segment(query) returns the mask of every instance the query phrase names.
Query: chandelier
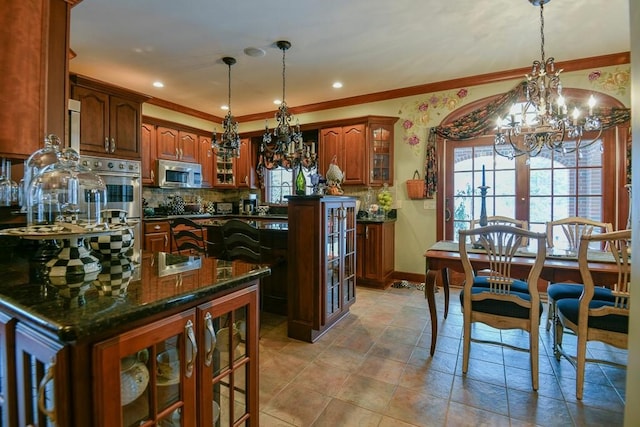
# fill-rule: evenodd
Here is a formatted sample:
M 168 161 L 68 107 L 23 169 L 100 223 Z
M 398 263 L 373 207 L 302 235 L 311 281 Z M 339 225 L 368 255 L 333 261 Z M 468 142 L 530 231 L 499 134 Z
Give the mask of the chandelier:
M 240 137 L 238 133 L 238 123 L 235 121 L 231 112 L 231 66 L 237 62 L 234 57 L 225 57 L 221 60 L 228 65 L 228 111 L 222 123 L 223 128 L 223 132 L 221 136 L 221 140 L 218 140 L 215 129 L 212 138 L 212 147 L 217 154 L 226 157 L 240 157 Z
M 282 40 L 276 42 L 276 46 L 282 51 L 282 99 L 278 109 L 275 115 L 276 125 L 272 132 L 269 130 L 268 121 L 265 125 L 265 131 L 262 142 L 260 145 L 260 154 L 267 164 L 269 169 L 280 166 L 289 169 L 293 167 L 302 166 L 309 168 L 315 166 L 316 162 L 315 144 L 304 144 L 299 122 L 292 126 L 293 116 L 289 111 L 285 100 L 286 78 L 286 70 L 285 53 L 291 46 L 291 42 Z
M 519 108 L 514 106 L 506 118 L 498 118 L 494 147 L 496 153 L 509 159 L 523 155 L 536 156 L 545 148 L 565 154 L 575 152 L 594 144 L 599 138 L 602 132 L 602 124 L 599 118 L 592 113 L 596 102 L 592 94 L 588 102 L 588 114 L 583 119 L 580 109 L 575 105 L 570 116 L 567 114 L 568 108 L 567 102 L 562 94 L 562 84 L 560 80 L 561 69 L 556 70 L 553 57 L 545 58 L 544 41 L 544 26 L 543 5 L 551 0 L 528 0 L 532 5 L 540 7 L 541 60 L 535 60 L 525 83 L 526 102 Z M 583 140 L 583 133 L 591 131 L 599 131 L 593 139 Z

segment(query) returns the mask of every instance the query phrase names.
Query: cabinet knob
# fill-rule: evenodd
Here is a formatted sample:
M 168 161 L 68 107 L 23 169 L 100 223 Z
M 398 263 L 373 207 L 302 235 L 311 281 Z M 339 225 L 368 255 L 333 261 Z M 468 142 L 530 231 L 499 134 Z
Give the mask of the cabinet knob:
M 154 230 L 159 230 L 161 229 L 160 225 L 155 225 L 154 228 Z

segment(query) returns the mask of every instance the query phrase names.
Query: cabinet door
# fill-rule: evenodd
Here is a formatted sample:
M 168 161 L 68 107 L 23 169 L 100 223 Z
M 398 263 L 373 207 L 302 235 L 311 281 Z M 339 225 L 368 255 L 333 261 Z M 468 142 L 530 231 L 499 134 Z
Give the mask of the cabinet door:
M 366 224 L 357 224 L 356 233 L 356 277 L 361 280 L 364 276 L 364 267 L 366 260 L 367 236 L 368 231 Z
M 168 252 L 170 247 L 169 244 L 169 233 L 153 233 L 151 234 L 145 234 L 145 243 L 144 247 L 146 251 L 147 250 L 154 252 Z
M 198 138 L 198 161 L 202 168 L 202 187 L 212 187 L 214 175 L 214 155 L 213 150 L 211 147 L 211 138 L 200 135 Z
M 385 183 L 393 186 L 393 153 L 394 149 L 393 138 L 393 124 L 376 123 L 372 122 L 369 126 L 370 151 L 369 164 L 369 185 L 381 185 Z
M 366 155 L 366 137 L 364 124 L 357 124 L 343 127 L 344 161 L 343 162 L 344 166 L 343 170 L 344 176 L 343 185 L 354 185 L 365 184 L 366 180 L 366 170 L 367 166 L 365 161 Z
M 237 171 L 235 180 L 238 188 L 255 188 L 255 177 L 252 157 L 251 140 L 247 138 L 241 140 L 240 147 L 240 157 L 236 159 Z
M 214 174 L 215 172 L 213 187 L 216 188 L 232 188 L 236 186 L 234 174 L 236 167 L 236 157 L 228 155 L 221 151 L 214 154 Z
M 139 102 L 128 100 L 113 95 L 109 97 L 109 106 L 110 110 L 109 119 L 109 153 L 121 157 L 139 159 L 141 154 L 140 145 L 140 131 L 141 127 L 140 116 L 141 107 Z
M 141 166 L 142 185 L 153 185 L 155 180 L 155 166 L 157 154 L 156 153 L 156 129 L 154 125 L 148 124 L 142 124 L 141 131 L 141 149 L 142 151 Z
M 80 141 L 82 152 L 90 152 L 99 155 L 104 155 L 108 152 L 110 147 L 109 130 L 109 95 L 105 93 L 80 86 L 75 86 L 73 90 L 73 98 L 81 102 Z
M 17 323 L 15 333 L 15 350 L 18 420 L 18 425 L 23 426 L 31 425 L 43 427 L 48 426 L 60 426 L 71 425 L 68 400 L 71 368 L 68 363 L 67 350 L 59 343 L 33 330 L 22 323 Z
M 95 381 L 94 394 L 97 426 L 129 426 L 142 424 L 157 425 L 188 426 L 196 425 L 196 397 L 195 392 L 197 371 L 196 362 L 198 348 L 196 340 L 195 310 L 191 309 L 130 331 L 95 345 L 93 352 L 93 361 Z
M 195 163 L 198 162 L 198 136 L 195 134 L 190 132 L 180 131 L 179 134 L 179 159 L 182 161 L 191 162 Z
M 157 127 L 157 154 L 158 158 L 169 160 L 177 160 L 179 157 L 179 134 L 177 130 L 160 126 Z
M 14 347 L 15 349 L 15 319 L 0 311 L 0 368 L 0 395 L 3 397 L 0 400 L 0 425 L 7 426 L 12 426 L 17 425 L 17 417 L 15 387 L 16 377 Z
M 327 171 L 334 157 L 336 158 L 336 163 L 341 170 L 344 171 L 345 159 L 343 154 L 342 133 L 342 127 L 336 127 L 332 128 L 322 129 L 320 133 L 319 156 L 319 170 L 323 175 Z
M 62 0 L 38 0 L 36 1 L 3 1 L 0 16 L 0 44 L 2 48 L 0 83 L 0 100 L 3 106 L 0 110 L 0 157 L 27 159 L 31 153 L 42 147 L 44 134 L 54 133 L 64 140 L 65 133 L 65 120 L 67 109 L 66 100 L 68 88 L 68 76 L 69 22 L 72 3 Z
M 326 324 L 334 318 L 340 315 L 355 301 L 356 281 L 356 221 L 355 202 L 341 203 L 326 203 L 326 275 L 325 288 L 326 298 L 325 302 L 326 308 Z
M 201 374 L 198 388 L 200 425 L 213 426 L 257 425 L 259 416 L 258 401 L 258 344 L 259 312 L 257 300 L 257 281 L 252 286 L 199 306 L 197 311 L 198 327 L 198 341 L 201 345 L 198 366 Z

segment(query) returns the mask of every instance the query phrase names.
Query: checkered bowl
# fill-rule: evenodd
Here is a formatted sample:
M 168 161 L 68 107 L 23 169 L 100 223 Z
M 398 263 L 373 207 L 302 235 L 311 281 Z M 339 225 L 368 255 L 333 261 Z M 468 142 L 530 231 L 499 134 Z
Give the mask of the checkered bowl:
M 129 258 L 125 257 L 113 258 L 102 261 L 102 270 L 97 276 L 93 283 L 101 296 L 115 296 L 125 294 L 132 277 L 134 266 Z
M 127 226 L 127 212 L 123 210 L 111 209 L 102 211 L 101 216 L 104 223 L 109 224 L 112 229 L 110 233 L 92 237 L 88 240 L 92 251 L 97 252 L 107 257 L 116 257 L 127 252 L 133 246 L 134 240 L 134 236 L 132 228 Z

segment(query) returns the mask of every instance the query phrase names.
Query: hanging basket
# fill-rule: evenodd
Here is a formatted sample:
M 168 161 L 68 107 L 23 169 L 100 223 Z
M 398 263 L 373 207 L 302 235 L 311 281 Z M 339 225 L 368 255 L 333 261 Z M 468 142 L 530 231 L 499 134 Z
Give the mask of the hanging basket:
M 407 194 L 410 199 L 425 199 L 425 181 L 421 178 L 417 169 L 414 174 L 412 179 L 406 181 Z

